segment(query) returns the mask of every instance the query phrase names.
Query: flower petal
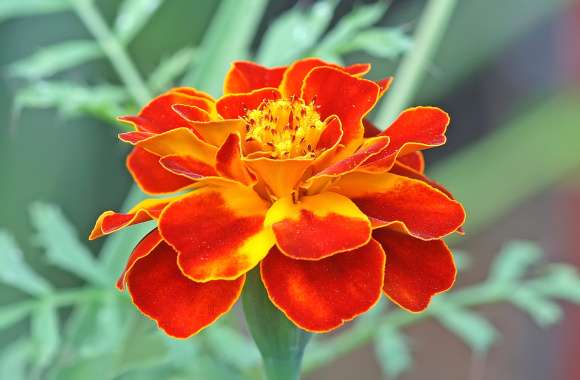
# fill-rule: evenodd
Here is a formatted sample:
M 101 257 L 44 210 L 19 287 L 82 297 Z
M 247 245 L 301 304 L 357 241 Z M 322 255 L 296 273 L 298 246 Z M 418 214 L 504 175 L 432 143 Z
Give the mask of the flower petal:
M 281 198 L 273 204 L 266 215 L 265 225 L 272 227 L 278 248 L 287 256 L 298 259 L 311 260 L 318 260 L 342 252 L 351 250 L 366 245 L 371 237 L 371 227 L 367 216 L 361 212 L 355 204 L 347 198 L 336 193 L 327 192 L 312 196 L 302 196 L 298 202 L 294 202 L 292 197 Z
M 145 150 L 138 147 L 135 147 L 127 158 L 127 167 L 135 181 L 144 192 L 148 194 L 165 194 L 179 191 L 187 187 L 192 184 L 191 180 L 175 174 L 167 170 L 159 163 L 160 157 Z
M 286 67 L 277 67 L 269 68 L 252 62 L 244 61 L 236 61 L 231 66 L 226 76 L 224 84 L 224 94 L 239 93 L 246 93 L 258 89 L 269 87 L 275 88 L 279 86 Z
M 383 291 L 391 300 L 407 310 L 414 312 L 419 312 L 425 309 L 434 295 L 447 290 L 452 286 L 455 280 L 456 270 L 451 252 L 442 240 L 425 241 L 387 229 L 382 229 L 374 231 L 373 236 L 382 246 L 387 257 Z
M 240 94 L 235 94 L 225 95 L 217 101 L 216 105 L 218 113 L 225 119 L 236 119 L 245 115 L 246 115 L 247 111 L 253 109 L 258 108 L 265 100 L 278 100 L 281 96 L 279 92 L 276 88 L 261 88 L 248 93 Z
M 362 75 L 366 73 L 370 70 L 370 64 L 357 64 L 347 67 L 343 67 L 323 61 L 317 58 L 306 58 L 295 62 L 285 71 L 281 84 L 280 82 L 280 90 L 284 97 L 288 98 L 300 96 L 304 80 L 313 69 L 319 67 L 328 67 L 335 68 L 353 75 Z
M 233 183 L 224 186 L 208 186 L 195 191 L 168 206 L 161 215 L 159 222 L 159 228 L 164 240 L 178 252 L 178 264 L 185 275 L 195 281 L 202 282 L 221 279 L 234 279 L 245 273 L 258 264 L 274 243 L 273 233 L 262 225 L 268 204 L 249 188 L 239 184 Z
M 191 156 L 169 155 L 170 156 L 165 156 L 159 159 L 159 164 L 172 173 L 194 180 L 210 176 L 218 176 L 215 168 Z
M 126 280 L 127 274 L 138 260 L 146 256 L 154 250 L 163 240 L 156 227 L 153 230 L 140 240 L 134 248 L 121 275 L 119 277 L 117 281 L 116 286 L 121 291 L 125 290 Z
M 391 85 L 394 79 L 393 77 L 387 77 L 383 79 L 376 82 L 379 87 L 380 87 L 379 98 L 380 98 L 387 92 Z
M 111 211 L 107 211 L 101 214 L 97 220 L 94 227 L 89 236 L 90 241 L 132 225 L 159 218 L 163 209 L 176 198 L 174 197 L 163 199 L 146 199 L 140 202 L 126 213 L 118 213 Z
M 177 257 L 176 253 L 168 244 L 160 243 L 152 252 L 136 261 L 127 276 L 127 286 L 133 302 L 142 313 L 156 321 L 159 327 L 169 335 L 176 338 L 188 338 L 205 328 L 231 309 L 239 297 L 245 280 L 245 275 L 231 281 L 213 281 L 205 283 L 197 283 L 185 277 L 180 271 L 176 263 Z
M 211 120 L 211 115 L 206 111 L 198 107 L 182 104 L 176 104 L 172 106 L 173 110 L 185 120 L 189 123 L 194 122 L 206 122 Z
M 218 151 L 216 155 L 216 168 L 221 176 L 235 180 L 245 184 L 250 184 L 256 182 L 256 177 L 249 173 L 242 159 L 242 153 L 241 140 L 239 134 L 234 133 L 230 134 Z
M 203 140 L 217 147 L 221 147 L 231 133 L 238 133 L 241 135 L 245 134 L 245 122 L 241 119 L 228 119 L 226 120 L 219 120 L 204 122 L 191 122 L 190 126 L 201 136 Z
M 325 122 L 326 126 L 317 142 L 316 149 L 317 154 L 312 165 L 314 172 L 319 172 L 324 168 L 330 165 L 330 164 L 335 158 L 336 154 L 341 147 L 340 142 L 344 134 L 340 120 L 337 116 L 330 116 Z
M 305 330 L 318 333 L 330 331 L 370 309 L 380 298 L 384 275 L 385 255 L 379 244 L 372 239 L 367 245 L 352 251 L 339 254 L 318 261 L 294 260 L 284 255 L 274 248 L 261 264 L 261 276 L 271 301 L 292 321 L 299 327 Z
M 307 159 L 298 158 L 288 159 L 274 159 L 266 157 L 260 157 L 256 158 L 243 158 L 246 164 L 266 186 L 269 190 L 271 194 L 277 197 L 284 197 L 290 195 L 297 187 L 307 168 L 312 165 L 313 159 Z
M 457 230 L 465 222 L 465 213 L 461 204 L 424 182 L 417 180 L 389 173 L 376 174 L 356 173 L 350 173 L 339 179 L 330 189 L 348 197 L 368 216 L 382 221 L 384 226 L 389 225 L 393 228 L 400 229 L 415 237 L 426 240 L 438 239 Z
M 380 88 L 374 82 L 354 77 L 338 69 L 326 67 L 321 67 L 311 70 L 305 80 L 302 89 L 302 97 L 306 103 L 314 102 L 322 118 L 337 114 L 341 121 L 344 133 L 342 143 L 346 145 L 363 137 L 364 129 L 362 122 L 363 118 L 373 107 L 377 101 Z
M 331 176 L 336 176 L 353 171 L 370 158 L 378 154 L 388 146 L 389 142 L 389 138 L 384 136 L 378 136 L 366 140 L 358 150 L 358 151 L 344 159 L 337 162 L 331 165 L 316 175 Z
M 402 164 L 413 169 L 414 170 L 420 173 L 424 173 L 425 167 L 425 160 L 422 151 L 417 151 L 398 157 L 397 160 Z

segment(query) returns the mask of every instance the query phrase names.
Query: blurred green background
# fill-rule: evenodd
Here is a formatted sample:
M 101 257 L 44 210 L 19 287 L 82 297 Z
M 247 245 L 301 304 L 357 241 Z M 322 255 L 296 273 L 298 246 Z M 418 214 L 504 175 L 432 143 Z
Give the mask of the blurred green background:
M 456 5 L 410 103 L 441 106 L 453 116 L 447 145 L 426 154 L 429 174 L 449 188 L 466 205 L 469 215 L 465 238 L 452 242 L 471 257 L 471 270 L 460 277 L 460 285 L 481 281 L 494 254 L 509 240 L 526 239 L 539 243 L 548 260 L 580 264 L 580 2 L 559 0 L 461 0 Z M 1 0 L 0 11 L 0 229 L 12 235 L 29 263 L 59 290 L 80 285 L 84 281 L 48 262 L 38 238 L 38 227 L 31 222 L 31 206 L 42 202 L 58 206 L 94 256 L 104 243 L 84 241 L 100 211 L 121 208 L 132 182 L 123 164 L 127 149 L 115 138 L 119 130 L 110 116 L 136 110 L 110 63 L 97 52 L 96 58 L 51 74 L 51 61 L 59 59 L 42 57 L 23 65 L 22 61 L 45 48 L 66 42 L 93 39 L 80 18 L 61 1 Z M 556 327 L 539 331 L 530 320 L 507 307 L 487 306 L 479 311 L 497 325 L 504 338 L 484 354 L 474 354 L 434 321 L 410 327 L 407 338 L 415 356 L 413 368 L 401 375 L 400 379 L 579 379 L 580 371 L 574 356 L 580 349 L 580 310 L 566 306 L 566 318 Z M 234 59 L 256 52 L 261 61 L 286 58 L 262 51 L 275 36 L 270 29 L 282 14 L 291 25 L 290 12 L 301 12 L 298 17 L 326 20 L 322 31 L 331 30 L 358 10 L 374 6 L 369 22 L 390 32 L 354 40 L 332 51 L 312 47 L 296 54 L 315 54 L 348 62 L 372 62 L 371 79 L 395 74 L 405 53 L 416 46 L 412 39 L 427 3 L 419 0 L 394 0 L 386 12 L 378 12 L 381 2 L 365 1 L 284 1 L 239 1 L 235 19 L 249 19 L 249 52 L 235 47 Z M 226 66 L 203 58 L 206 53 L 227 50 L 231 40 L 222 40 L 212 21 L 226 1 L 150 0 L 151 16 L 126 47 L 139 72 L 147 79 L 161 63 L 181 52 L 183 71 L 194 68 L 185 78 L 215 93 L 222 85 L 212 79 L 222 77 Z M 368 345 L 327 367 L 310 373 L 307 379 L 378 379 L 386 377 Z M 7 349 L 32 327 L 26 319 L 0 330 L 0 344 Z M 95 2 L 107 22 L 112 26 L 125 1 L 103 0 Z M 14 287 L 1 286 L 0 306 L 26 299 L 26 294 Z M 90 379 L 86 372 L 48 372 L 52 378 Z M 65 62 L 73 62 L 80 45 L 62 52 Z M 151 93 L 159 93 L 172 83 L 149 83 Z M 47 367 L 27 377 L 44 378 Z M 132 378 L 129 370 L 110 378 Z M 66 308 L 58 314 L 63 321 L 71 314 Z M 50 363 L 66 360 L 60 356 L 49 356 Z M 384 129 L 390 120 L 374 120 Z M 151 378 L 169 378 L 159 372 Z M 316 33 L 309 29 L 296 33 Z

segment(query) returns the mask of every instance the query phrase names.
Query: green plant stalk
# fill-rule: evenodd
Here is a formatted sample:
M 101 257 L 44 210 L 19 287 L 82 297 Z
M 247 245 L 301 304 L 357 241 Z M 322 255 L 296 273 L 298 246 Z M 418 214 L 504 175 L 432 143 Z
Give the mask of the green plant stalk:
M 414 38 L 414 45 L 403 58 L 396 73 L 392 87 L 387 93 L 375 118 L 378 126 L 386 126 L 405 108 L 412 99 L 421 81 L 424 77 L 426 70 L 440 43 L 449 23 L 450 19 L 458 0 L 429 0 L 419 22 Z
M 272 304 L 260 279 L 259 267 L 247 274 L 245 287 L 242 298 L 244 312 L 249 329 L 263 358 L 264 368 L 267 380 L 296 380 L 300 379 L 301 364 L 304 350 L 312 334 L 298 328 Z
M 92 0 L 73 0 L 73 5 L 76 12 L 87 28 L 95 38 L 110 61 L 129 93 L 139 105 L 144 105 L 150 100 L 151 96 L 150 92 L 141 76 L 121 43 L 108 26 Z

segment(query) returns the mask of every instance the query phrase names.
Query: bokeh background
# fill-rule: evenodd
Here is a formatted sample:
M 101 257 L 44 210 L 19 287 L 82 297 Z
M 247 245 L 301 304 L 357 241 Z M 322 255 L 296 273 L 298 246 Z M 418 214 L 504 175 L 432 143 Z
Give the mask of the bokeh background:
M 548 261 L 564 261 L 580 267 L 580 0 L 460 0 L 454 10 L 446 31 L 411 104 L 441 106 L 453 116 L 446 146 L 426 153 L 428 172 L 466 204 L 469 214 L 465 237 L 452 242 L 470 258 L 469 269 L 459 277 L 459 286 L 483 280 L 491 260 L 506 242 L 521 238 L 540 244 Z M 57 205 L 83 238 L 87 235 L 101 210 L 121 208 L 132 182 L 123 165 L 127 148 L 116 140 L 117 129 L 105 118 L 67 112 L 68 97 L 75 96 L 70 87 L 62 92 L 65 105 L 54 99 L 32 99 L 33 107 L 27 107 L 25 90 L 39 81 L 33 75 L 15 75 L 11 64 L 47 46 L 65 41 L 91 38 L 76 14 L 66 11 L 36 15 L 2 16 L 12 1 L 2 0 L 0 11 L 0 228 L 15 237 L 27 262 L 59 289 L 83 284 L 78 277 L 49 265 L 35 238 L 28 208 L 39 201 Z M 424 321 L 405 330 L 414 358 L 413 367 L 399 379 L 540 380 L 571 380 L 580 378 L 580 308 L 567 304 L 562 322 L 541 330 L 525 313 L 517 312 L 513 306 L 502 304 L 482 307 L 476 310 L 495 324 L 503 337 L 484 354 L 476 354 L 437 322 Z M 166 0 L 127 47 L 141 74 L 151 73 L 162 59 L 187 46 L 196 46 L 203 40 L 220 0 Z M 385 379 L 370 344 L 307 376 L 308 380 Z M 108 61 L 98 58 L 86 64 L 57 73 L 56 80 L 81 85 L 116 84 L 120 83 Z M 399 28 L 411 37 L 426 3 L 420 0 L 395 0 L 377 24 Z M 378 57 L 362 50 L 344 55 L 345 62 L 373 62 L 372 79 L 395 73 L 400 58 Z M 297 5 L 295 1 L 270 1 L 257 29 L 252 48 L 256 49 L 275 18 Z M 22 321 L 0 330 L 0 347 L 7 348 L 31 327 L 28 321 Z M 343 0 L 337 5 L 329 29 L 357 7 L 376 2 Z M 27 298 L 23 292 L 8 286 L 0 286 L 0 305 L 9 305 Z M 114 20 L 120 1 L 104 0 L 96 2 L 107 20 Z M 103 242 L 85 243 L 96 256 Z M 314 1 L 301 1 L 299 6 L 310 7 Z M 49 98 L 59 96 L 57 92 L 49 92 Z M 59 316 L 67 318 L 66 309 Z

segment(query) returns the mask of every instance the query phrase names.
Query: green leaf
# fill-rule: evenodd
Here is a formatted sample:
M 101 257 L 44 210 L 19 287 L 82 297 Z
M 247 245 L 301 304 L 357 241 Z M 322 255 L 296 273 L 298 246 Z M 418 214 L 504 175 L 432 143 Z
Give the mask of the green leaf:
M 150 88 L 156 91 L 161 91 L 165 90 L 172 85 L 175 80 L 181 75 L 183 74 L 192 61 L 196 54 L 196 50 L 190 47 L 186 47 L 176 52 L 171 56 L 163 60 L 150 76 L 148 80 L 149 89 Z
M 0 307 L 0 329 L 4 328 L 9 327 L 14 324 L 26 317 L 30 313 L 31 309 L 30 304 L 26 303 L 21 304 L 13 305 L 10 304 L 5 306 Z
M 527 284 L 535 291 L 540 294 L 551 297 L 555 297 L 563 299 L 580 305 L 580 277 L 576 268 L 570 265 L 562 264 L 553 264 L 547 267 L 547 274 Z
M 31 329 L 31 333 L 34 344 L 34 354 L 36 366 L 42 368 L 48 365 L 53 359 L 58 352 L 60 340 L 58 317 L 56 308 L 48 302 L 42 302 L 32 314 Z
M 317 1 L 312 6 L 308 7 L 299 4 L 277 18 L 269 27 L 261 43 L 257 53 L 256 60 L 262 64 L 271 66 L 288 64 L 294 60 L 303 56 L 319 39 L 328 26 L 331 20 L 338 2 L 337 0 Z
M 67 220 L 59 209 L 52 205 L 36 203 L 30 206 L 31 221 L 37 231 L 36 237 L 39 244 L 45 249 L 49 262 L 90 282 L 102 285 L 107 285 L 111 283 L 112 279 L 108 274 L 103 271 L 102 267 L 97 260 L 93 258 L 87 247 L 78 240 L 77 233 L 72 224 Z
M 459 273 L 469 269 L 472 262 L 472 259 L 470 255 L 466 252 L 460 250 L 454 249 L 453 252 L 453 256 L 456 267 Z
M 27 369 L 31 354 L 32 348 L 31 341 L 20 339 L 8 345 L 5 345 L 0 352 L 0 379 L 21 380 L 30 380 Z
M 413 359 L 412 359 L 410 347 L 405 336 L 401 334 L 398 330 L 383 325 L 378 331 L 375 337 L 375 352 L 383 372 L 388 379 L 395 379 L 411 368 Z
M 476 314 L 447 304 L 444 304 L 437 308 L 436 315 L 437 318 L 443 326 L 463 340 L 473 351 L 482 353 L 487 351 L 498 338 L 499 334 L 495 328 L 485 319 Z
M 2 0 L 0 3 L 0 22 L 4 21 L 10 18 L 45 14 L 67 10 L 71 8 L 70 0 Z
M 162 3 L 162 0 L 125 0 L 121 5 L 116 19 L 114 25 L 114 31 L 117 36 L 123 43 L 127 43 L 131 41 L 147 23 L 148 21 Z
M 373 4 L 355 7 L 353 11 L 347 15 L 341 18 L 339 22 L 325 37 L 318 46 L 316 50 L 318 52 L 334 51 L 339 50 L 341 45 L 349 43 L 351 39 L 355 37 L 361 30 L 370 27 L 380 20 L 388 8 L 387 2 L 377 2 Z
M 52 76 L 60 72 L 80 65 L 102 56 L 102 51 L 96 42 L 89 40 L 79 40 L 77 41 L 68 41 L 42 48 L 29 56 L 10 64 L 7 69 L 7 72 L 10 76 L 32 80 L 38 80 Z
M 204 336 L 205 340 L 217 359 L 221 362 L 227 363 L 237 369 L 244 370 L 254 367 L 260 363 L 260 355 L 253 342 L 242 336 L 239 332 L 223 323 L 221 323 L 206 330 Z
M 542 256 L 542 250 L 537 244 L 526 241 L 511 241 L 504 246 L 494 262 L 490 270 L 489 282 L 511 282 L 520 279 L 526 272 L 530 266 L 538 262 Z
M 52 290 L 50 284 L 36 273 L 30 267 L 23 259 L 23 255 L 13 237 L 5 231 L 0 230 L 0 282 L 14 287 L 33 295 L 43 295 L 48 293 Z
M 382 28 L 373 28 L 359 32 L 353 38 L 337 47 L 337 51 L 342 54 L 354 51 L 362 51 L 370 55 L 381 58 L 392 59 L 396 58 L 406 51 L 412 46 L 412 39 L 404 33 L 400 28 Z
M 544 327 L 555 324 L 557 322 L 562 318 L 563 312 L 560 306 L 541 296 L 532 290 L 525 288 L 519 288 L 510 297 L 512 303 L 528 313 L 535 321 L 539 326 Z

